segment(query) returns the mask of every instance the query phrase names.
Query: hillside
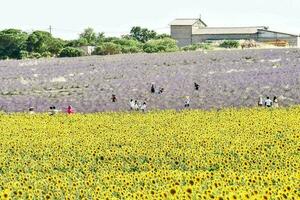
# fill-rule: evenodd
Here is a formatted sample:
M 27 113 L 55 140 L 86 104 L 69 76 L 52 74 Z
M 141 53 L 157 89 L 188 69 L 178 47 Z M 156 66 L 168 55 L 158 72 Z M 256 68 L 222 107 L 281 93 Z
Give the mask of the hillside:
M 25 111 L 30 106 L 34 106 L 39 111 L 46 111 L 51 104 L 64 109 L 68 104 L 73 105 L 77 111 L 82 112 L 114 111 L 119 110 L 128 110 L 128 103 L 131 98 L 148 102 L 148 109 L 183 109 L 184 96 L 189 95 L 191 99 L 191 107 L 205 109 L 227 107 L 255 106 L 259 95 L 278 96 L 281 105 L 286 106 L 300 103 L 300 50 L 294 49 L 276 49 L 272 50 L 247 50 L 196 52 L 186 52 L 162 54 L 142 54 L 107 56 L 100 56 L 73 58 L 53 59 L 0 61 L 0 106 L 7 111 Z M 163 87 L 166 91 L 162 94 L 150 94 L 150 86 L 153 81 L 157 87 Z M 111 103 L 110 96 L 115 93 L 118 99 L 116 104 Z M 200 91 L 194 91 L 194 81 L 200 85 Z

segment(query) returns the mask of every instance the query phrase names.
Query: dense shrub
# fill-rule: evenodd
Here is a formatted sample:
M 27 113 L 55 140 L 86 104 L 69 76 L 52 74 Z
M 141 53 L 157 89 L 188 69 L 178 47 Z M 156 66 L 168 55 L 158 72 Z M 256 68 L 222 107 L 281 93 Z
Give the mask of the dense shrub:
M 21 51 L 20 52 L 20 57 L 18 58 L 22 59 L 26 59 L 29 58 L 29 54 L 31 53 L 27 52 L 29 51 L 23 50 Z
M 206 50 L 210 50 L 214 48 L 212 47 L 211 43 L 200 43 L 198 44 L 194 44 L 187 46 L 183 47 L 182 50 L 187 51 L 193 51 L 201 49 Z
M 178 46 L 176 41 L 170 38 L 162 38 L 164 39 L 160 39 L 152 40 L 148 41 L 143 47 L 144 52 L 148 53 L 165 52 L 174 52 L 179 50 Z
M 53 56 L 54 55 L 50 52 L 43 52 L 41 55 L 42 57 L 49 58 Z
M 38 59 L 44 57 L 50 57 L 53 55 L 49 52 L 45 52 L 42 54 L 35 52 L 29 52 L 24 50 L 20 52 L 20 59 Z
M 121 49 L 121 52 L 124 53 L 137 53 L 142 51 L 142 44 L 138 41 L 134 39 L 127 39 L 121 38 L 123 39 L 117 39 L 112 42 L 118 45 L 120 45 Z
M 62 57 L 79 57 L 84 55 L 84 54 L 83 50 L 76 48 L 71 47 L 67 47 L 65 48 L 61 51 L 59 56 Z
M 106 42 L 102 44 L 98 46 L 97 46 L 94 52 L 95 55 L 109 55 L 118 54 L 122 53 L 122 49 L 121 45 L 113 43 L 114 42 Z
M 30 53 L 28 58 L 33 59 L 37 59 L 42 58 L 42 55 L 40 53 L 32 52 L 34 53 Z
M 220 47 L 225 48 L 238 48 L 240 45 L 238 41 L 228 40 L 229 41 L 225 41 L 220 44 Z

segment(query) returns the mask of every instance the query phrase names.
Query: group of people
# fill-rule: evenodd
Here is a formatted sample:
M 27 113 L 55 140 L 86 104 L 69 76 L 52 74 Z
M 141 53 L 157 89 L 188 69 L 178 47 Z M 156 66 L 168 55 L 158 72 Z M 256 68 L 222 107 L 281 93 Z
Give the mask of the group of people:
M 58 109 L 54 106 L 50 106 L 49 110 L 48 112 L 50 116 L 56 115 L 57 114 L 63 111 Z M 75 111 L 71 105 L 69 105 L 66 110 L 66 113 L 69 114 L 74 114 L 75 112 Z M 29 114 L 35 114 L 35 112 L 34 107 L 30 107 L 29 110 Z
M 258 106 L 261 107 L 268 107 L 268 108 L 272 107 L 276 108 L 280 106 L 279 105 L 278 100 L 276 96 L 271 101 L 270 97 L 266 97 L 264 100 L 262 96 L 260 96 L 258 102 Z M 144 102 L 138 102 L 138 100 L 135 100 L 131 99 L 129 103 L 130 109 L 130 110 L 135 111 L 140 111 L 145 112 L 147 108 L 147 104 L 144 100 Z M 154 84 L 152 82 L 150 91 L 152 94 L 159 93 L 157 94 L 161 94 L 164 92 L 164 88 L 160 87 L 157 91 Z M 51 115 L 55 115 L 60 112 L 62 112 L 63 111 L 59 110 L 54 106 L 50 106 L 49 113 Z M 189 96 L 186 96 L 184 102 L 184 108 L 189 108 L 191 100 Z M 75 111 L 71 105 L 69 105 L 66 111 L 67 114 L 73 114 L 76 112 Z M 112 102 L 115 103 L 117 102 L 117 98 L 115 94 L 112 94 L 111 99 Z M 198 91 L 200 87 L 195 81 L 194 83 L 194 88 L 197 92 Z M 29 109 L 29 113 L 33 114 L 35 113 L 34 108 L 35 107 L 30 107 Z
M 279 106 L 278 100 L 276 96 L 275 96 L 272 101 L 270 98 L 270 97 L 265 98 L 267 99 L 263 99 L 263 97 L 259 97 L 258 104 L 259 107 L 266 107 L 270 108 L 271 107 L 278 108 Z
M 139 111 L 139 110 L 143 112 L 145 112 L 147 107 L 147 105 L 145 101 L 143 103 L 139 102 L 136 100 L 131 99 L 129 103 L 130 107 L 130 110 Z M 115 94 L 112 94 L 111 98 L 111 102 L 114 103 L 118 102 L 117 101 L 117 98 Z
M 162 87 L 159 88 L 158 91 L 156 90 L 155 87 L 154 83 L 152 83 L 151 88 L 151 93 L 155 94 L 156 92 L 157 91 L 158 94 L 162 94 L 164 92 L 164 88 Z
M 142 102 L 139 102 L 136 100 L 131 99 L 130 102 L 130 110 L 139 111 L 139 110 L 143 112 L 145 112 L 147 107 L 147 106 L 146 102 L 140 103 Z

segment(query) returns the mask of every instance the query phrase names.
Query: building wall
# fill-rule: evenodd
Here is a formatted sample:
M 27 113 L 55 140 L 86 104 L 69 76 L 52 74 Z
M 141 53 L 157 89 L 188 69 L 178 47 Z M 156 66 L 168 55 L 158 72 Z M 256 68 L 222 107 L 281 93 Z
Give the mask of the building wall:
M 262 31 L 260 31 L 259 34 L 229 34 L 203 35 L 193 35 L 192 39 L 192 43 L 194 44 L 203 42 L 207 41 L 222 40 L 254 40 L 260 42 L 266 42 L 279 40 L 283 40 L 288 42 L 290 46 L 297 46 L 297 44 L 298 44 L 300 48 L 300 41 L 297 40 L 298 37 L 286 34 L 277 33 Z
M 84 51 L 85 56 L 89 56 L 92 55 L 92 54 L 95 50 L 95 46 L 81 46 L 80 49 Z
M 206 41 L 223 40 L 255 40 L 261 42 L 266 42 L 270 41 L 283 40 L 288 42 L 290 46 L 296 46 L 300 47 L 300 41 L 299 37 L 287 34 L 282 33 L 278 33 L 265 30 L 261 30 L 256 34 L 221 34 L 199 35 L 193 35 L 193 29 L 199 29 L 204 24 L 198 23 L 193 26 L 171 26 L 171 37 L 176 40 L 179 47 L 187 46 L 192 44 L 201 43 Z
M 171 37 L 176 40 L 177 40 L 178 43 L 177 43 L 179 47 L 187 46 L 191 44 L 192 38 L 192 26 L 171 26 Z
M 297 46 L 297 36 L 290 35 L 281 33 L 272 32 L 261 30 L 260 29 L 258 36 L 259 34 L 258 41 L 263 42 L 274 41 L 279 40 L 283 40 L 288 42 L 290 46 Z
M 247 40 L 251 39 L 256 40 L 257 38 L 257 34 L 214 34 L 216 35 L 210 34 L 212 35 L 193 35 L 192 40 L 193 44 L 198 43 L 204 42 L 206 41 L 223 40 Z
M 192 28 L 194 29 L 198 29 L 206 27 L 203 23 L 200 22 L 202 21 L 199 21 L 195 23 Z

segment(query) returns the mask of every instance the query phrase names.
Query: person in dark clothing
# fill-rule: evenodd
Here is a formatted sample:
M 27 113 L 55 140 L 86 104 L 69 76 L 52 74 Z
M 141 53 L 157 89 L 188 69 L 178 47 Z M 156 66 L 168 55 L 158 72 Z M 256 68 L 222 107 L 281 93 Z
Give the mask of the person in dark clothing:
M 151 93 L 155 93 L 155 87 L 153 83 L 151 86 Z
M 29 114 L 35 114 L 34 107 L 30 107 L 29 110 Z
M 199 83 L 198 85 L 195 81 L 194 86 L 196 91 L 197 90 L 198 92 L 199 88 Z
M 162 94 L 164 92 L 164 88 L 160 88 L 159 93 L 160 94 Z
M 114 94 L 112 94 L 111 100 L 113 101 L 111 102 L 116 102 L 117 100 L 116 95 Z

